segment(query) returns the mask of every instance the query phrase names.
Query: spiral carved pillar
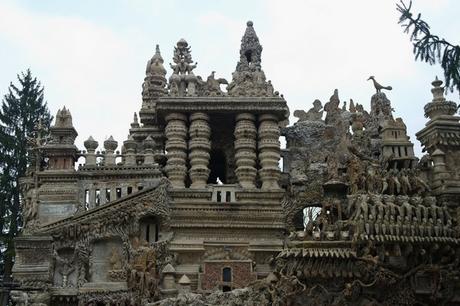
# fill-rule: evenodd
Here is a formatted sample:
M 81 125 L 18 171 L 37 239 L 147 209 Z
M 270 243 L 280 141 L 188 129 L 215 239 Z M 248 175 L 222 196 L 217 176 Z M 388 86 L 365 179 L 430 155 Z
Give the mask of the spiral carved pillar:
M 262 189 L 280 189 L 278 182 L 281 174 L 279 169 L 280 151 L 280 140 L 279 142 L 280 132 L 277 117 L 269 114 L 264 114 L 259 117 L 258 142 L 260 170 L 259 171 L 259 176 L 262 182 Z
M 187 118 L 184 114 L 176 113 L 171 113 L 165 117 L 167 124 L 165 130 L 166 141 L 165 148 L 167 152 L 167 163 L 165 169 L 172 186 L 178 188 L 185 188 L 185 180 L 187 172 L 186 162 L 187 154 L 187 144 L 186 140 L 187 132 Z
M 257 130 L 255 124 L 255 116 L 249 113 L 243 113 L 236 116 L 236 125 L 234 134 L 235 138 L 235 143 L 236 175 L 240 184 L 244 188 L 255 188 L 255 179 L 257 174 L 256 165 L 256 144 Z
M 210 158 L 210 153 L 211 145 L 210 140 L 211 130 L 209 124 L 209 116 L 204 113 L 194 113 L 190 116 L 189 139 L 189 146 L 190 152 L 189 156 L 191 169 L 190 170 L 191 188 L 203 188 L 206 186 L 210 171 L 208 167 Z

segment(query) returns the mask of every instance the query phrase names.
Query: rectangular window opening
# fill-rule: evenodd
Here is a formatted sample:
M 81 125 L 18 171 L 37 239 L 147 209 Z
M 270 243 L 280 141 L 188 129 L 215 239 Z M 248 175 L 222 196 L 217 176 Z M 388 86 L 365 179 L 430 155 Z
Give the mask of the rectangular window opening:
M 106 202 L 110 202 L 111 194 L 111 189 L 109 188 L 107 188 L 105 192 L 105 196 Z
M 120 188 L 116 188 L 116 197 L 117 199 L 121 198 L 122 194 L 122 189 Z
M 88 210 L 90 206 L 90 200 L 89 191 L 87 188 L 85 191 L 85 210 Z
M 101 202 L 100 191 L 100 189 L 96 189 L 95 192 L 95 206 L 99 206 Z

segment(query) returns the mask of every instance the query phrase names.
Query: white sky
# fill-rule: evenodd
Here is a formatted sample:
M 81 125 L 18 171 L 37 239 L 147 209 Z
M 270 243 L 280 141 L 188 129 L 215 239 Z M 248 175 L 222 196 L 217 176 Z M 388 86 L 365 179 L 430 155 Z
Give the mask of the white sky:
M 373 74 L 380 83 L 394 87 L 387 95 L 396 111 L 394 115 L 403 117 L 416 148 L 416 154 L 420 154 L 419 144 L 414 135 L 427 121 L 423 114 L 423 105 L 431 100 L 431 82 L 437 74 L 442 79 L 442 70 L 438 67 L 414 61 L 409 37 L 397 23 L 396 1 L 385 0 L 327 1 L 217 1 L 182 1 L 102 0 L 60 1 L 56 0 L 18 1 L 0 0 L 0 95 L 5 95 L 9 84 L 19 72 L 29 68 L 45 87 L 45 97 L 53 115 L 64 105 L 71 110 L 74 124 L 79 134 L 77 145 L 83 150 L 83 142 L 91 134 L 100 144 L 111 135 L 121 144 L 126 138 L 133 115 L 141 107 L 141 88 L 147 60 L 153 55 L 155 44 L 159 43 L 169 77 L 173 47 L 180 38 L 185 38 L 191 46 L 193 59 L 199 63 L 195 72 L 205 78 L 215 69 L 217 76 L 230 80 L 239 56 L 240 40 L 244 32 L 247 20 L 252 20 L 263 48 L 262 67 L 276 89 L 286 96 L 292 114 L 295 109 L 309 109 L 316 98 L 326 103 L 336 87 L 342 101 L 353 100 L 368 107 L 374 88 L 366 79 Z M 414 12 L 421 12 L 423 17 L 432 27 L 433 32 L 458 45 L 460 2 L 452 0 L 414 0 Z M 455 92 L 447 97 L 458 103 L 459 93 Z

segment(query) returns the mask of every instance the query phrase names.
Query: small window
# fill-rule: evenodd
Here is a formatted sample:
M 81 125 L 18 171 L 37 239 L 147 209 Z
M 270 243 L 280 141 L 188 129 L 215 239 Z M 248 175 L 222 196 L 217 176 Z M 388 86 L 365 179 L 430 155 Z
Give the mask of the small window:
M 222 199 L 221 195 L 221 191 L 217 191 L 217 202 L 221 202 L 221 197 Z
M 232 282 L 232 271 L 230 267 L 225 267 L 224 269 L 223 267 L 222 274 L 222 281 L 225 282 Z
M 111 196 L 111 189 L 109 188 L 107 188 L 105 194 L 105 196 L 106 202 L 110 202 Z
M 120 188 L 116 188 L 116 197 L 117 199 L 121 198 L 122 194 L 122 189 Z
M 85 210 L 88 210 L 90 205 L 89 192 L 89 191 L 87 188 L 85 191 Z
M 227 191 L 225 193 L 225 201 L 227 202 L 231 202 L 231 192 Z
M 142 189 L 145 187 L 141 186 L 138 186 L 138 191 L 144 190 Z
M 128 195 L 132 193 L 133 189 L 130 185 L 128 188 L 127 186 L 127 193 Z
M 151 244 L 158 241 L 159 239 L 159 226 L 155 219 L 151 218 L 147 219 L 144 219 L 141 223 L 141 238 L 150 244 Z
M 100 189 L 96 189 L 95 192 L 95 206 L 99 206 L 101 202 L 100 191 Z

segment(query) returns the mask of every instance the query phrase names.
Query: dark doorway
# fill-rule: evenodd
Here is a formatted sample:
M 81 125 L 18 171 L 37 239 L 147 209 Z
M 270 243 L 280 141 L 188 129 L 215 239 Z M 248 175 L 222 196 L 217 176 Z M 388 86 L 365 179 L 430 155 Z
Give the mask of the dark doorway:
M 223 292 L 227 292 L 231 291 L 231 287 L 229 286 L 223 286 L 222 289 Z
M 219 178 L 222 183 L 226 184 L 226 161 L 225 154 L 220 150 L 212 150 L 210 153 L 210 161 L 209 165 L 210 173 L 207 184 L 216 184 L 217 182 L 217 178 Z

